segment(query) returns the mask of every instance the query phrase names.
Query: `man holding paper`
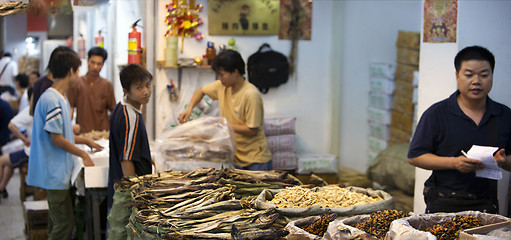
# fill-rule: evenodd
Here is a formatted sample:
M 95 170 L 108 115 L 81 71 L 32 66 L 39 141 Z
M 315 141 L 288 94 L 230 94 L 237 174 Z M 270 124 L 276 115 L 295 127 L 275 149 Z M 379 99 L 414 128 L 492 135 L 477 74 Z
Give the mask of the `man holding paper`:
M 468 151 L 475 145 L 493 147 L 499 149 L 494 159 L 500 167 L 507 170 L 511 170 L 511 110 L 506 106 L 490 99 L 488 95 L 492 87 L 495 58 L 491 52 L 481 46 L 472 46 L 463 49 L 456 56 L 454 61 L 458 89 L 448 98 L 434 104 L 424 112 L 418 124 L 410 145 L 408 156 L 410 164 L 424 169 L 433 170 L 432 174 L 425 183 L 424 194 L 427 207 L 425 212 L 455 212 L 469 210 L 484 211 L 494 213 L 498 213 L 497 181 L 487 177 L 491 175 L 476 176 L 476 171 L 484 169 L 483 163 L 480 159 L 491 159 L 492 154 L 480 155 L 475 159 L 471 155 L 474 151 Z M 468 152 L 467 156 L 463 155 L 461 151 Z

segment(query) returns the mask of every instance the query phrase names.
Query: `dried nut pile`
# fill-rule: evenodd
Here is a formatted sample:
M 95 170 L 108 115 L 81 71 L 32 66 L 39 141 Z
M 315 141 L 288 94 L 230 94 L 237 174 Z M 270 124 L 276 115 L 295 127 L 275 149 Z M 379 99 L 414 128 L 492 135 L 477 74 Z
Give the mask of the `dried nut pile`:
M 381 210 L 383 211 L 378 211 L 370 214 L 370 217 L 362 221 L 354 226 L 354 227 L 372 235 L 373 236 L 383 240 L 385 236 L 389 229 L 391 222 L 397 219 L 403 218 L 408 216 L 408 214 L 402 211 L 396 210 Z
M 96 141 L 96 140 L 105 139 L 109 139 L 109 132 L 110 131 L 106 130 L 101 131 L 93 130 L 90 132 L 81 134 L 80 136 Z
M 272 200 L 268 200 L 267 203 L 273 204 L 282 208 L 299 208 L 317 205 L 329 208 L 349 207 L 354 205 L 369 204 L 383 200 L 380 196 L 372 197 L 361 193 L 353 192 L 335 185 L 328 185 L 330 186 L 321 187 L 317 192 L 310 189 L 298 186 L 289 187 L 276 194 Z
M 326 213 L 321 215 L 320 219 L 319 219 L 315 221 L 311 224 L 306 226 L 304 226 L 301 228 L 310 233 L 321 237 L 326 233 L 329 223 L 333 221 L 337 218 L 337 214 L 333 213 Z
M 435 225 L 425 230 L 429 232 L 436 236 L 438 240 L 454 240 L 458 239 L 460 230 L 468 229 L 476 227 L 483 226 L 479 219 L 473 216 L 456 216 L 452 219 Z

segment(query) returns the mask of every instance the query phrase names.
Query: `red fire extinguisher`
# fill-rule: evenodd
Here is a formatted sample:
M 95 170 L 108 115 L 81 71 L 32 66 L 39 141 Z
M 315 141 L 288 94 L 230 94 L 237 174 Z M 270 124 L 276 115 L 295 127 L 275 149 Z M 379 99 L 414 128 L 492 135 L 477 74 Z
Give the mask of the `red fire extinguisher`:
M 129 34 L 128 49 L 128 64 L 132 64 L 133 63 L 137 64 L 141 64 L 141 50 L 142 52 L 141 45 L 141 33 L 137 31 L 136 26 L 137 28 L 137 23 L 142 19 L 138 19 L 135 23 L 132 24 L 132 30 Z
M 95 38 L 95 45 L 100 47 L 104 48 L 104 38 L 101 34 L 102 31 L 100 30 L 99 29 L 98 34 Z

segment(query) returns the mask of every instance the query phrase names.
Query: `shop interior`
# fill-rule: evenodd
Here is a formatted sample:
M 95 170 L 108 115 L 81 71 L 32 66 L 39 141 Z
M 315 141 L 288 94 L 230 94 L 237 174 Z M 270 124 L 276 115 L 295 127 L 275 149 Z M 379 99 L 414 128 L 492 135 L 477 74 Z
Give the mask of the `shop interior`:
M 133 63 L 130 36 L 134 29 L 141 33 L 140 62 L 153 76 L 152 95 L 148 104 L 143 107 L 143 115 L 151 147 L 161 149 L 158 141 L 180 125 L 177 118 L 185 109 L 196 89 L 216 80 L 217 75 L 206 63 L 208 44 L 213 43 L 216 53 L 234 46 L 246 62 L 264 43 L 289 58 L 293 71 L 286 82 L 261 94 L 264 105 L 264 119 L 281 123 L 285 121 L 292 125 L 290 133 L 266 137 L 278 146 L 272 152 L 274 169 L 291 174 L 304 183 L 308 181 L 383 191 L 380 207 L 387 209 L 384 202 L 391 198 L 394 208 L 406 212 L 424 213 L 423 184 L 432 172 L 409 165 L 406 156 L 413 130 L 423 112 L 434 103 L 448 97 L 457 88 L 453 58 L 464 46 L 483 45 L 495 54 L 496 64 L 491 99 L 511 107 L 511 82 L 505 80 L 511 73 L 511 51 L 507 40 L 511 38 L 511 1 L 490 0 L 456 1 L 457 25 L 454 42 L 424 42 L 425 5 L 429 0 L 383 1 L 329 0 L 242 0 L 252 8 L 239 10 L 241 15 L 230 14 L 227 5 L 236 3 L 218 0 L 80 0 L 40 1 L 48 4 L 41 15 L 27 13 L 30 0 L 22 0 L 28 6 L 19 12 L 0 17 L 0 48 L 12 53 L 13 60 L 18 61 L 18 72 L 38 71 L 44 76 L 51 51 L 60 45 L 68 45 L 78 53 L 99 45 L 107 50 L 109 55 L 99 75 L 112 83 L 117 103 L 124 97 L 119 77 L 120 70 L 129 63 Z M 44 201 L 44 193 L 24 185 L 25 170 L 17 169 L 7 188 L 10 195 L 8 199 L 0 199 L 0 232 L 7 232 L 7 239 L 46 239 L 33 237 L 44 236 L 44 228 L 27 220 L 27 202 Z M 108 170 L 108 155 L 103 169 L 84 171 L 86 184 L 84 206 L 84 229 L 76 229 L 78 239 L 104 239 L 106 233 L 104 215 L 105 176 Z M 242 17 L 256 18 L 263 10 L 272 20 L 276 30 L 262 33 L 251 31 L 230 32 L 212 20 L 224 18 L 237 21 Z M 278 26 L 288 19 L 281 13 L 295 2 L 301 4 L 302 14 L 308 14 L 310 22 L 301 25 L 301 31 L 310 33 L 294 40 Z M 501 222 L 508 222 L 510 178 L 508 172 L 504 171 L 498 186 Z M 174 163 L 161 168 L 168 170 L 191 172 L 202 167 L 223 168 L 222 164 Z M 218 103 L 204 98 L 192 118 L 208 115 L 219 116 Z M 201 20 L 197 25 L 176 27 L 170 22 L 180 10 Z M 35 214 L 44 214 L 44 206 L 28 203 Z M 79 74 L 87 73 L 87 57 L 83 54 Z M 399 69 L 403 64 L 409 67 L 399 75 Z M 172 46 L 177 57 L 168 56 Z M 272 6 L 281 14 L 271 13 Z M 396 109 L 405 111 L 393 115 Z M 407 80 L 406 87 L 398 84 Z M 266 239 L 279 239 L 273 235 Z

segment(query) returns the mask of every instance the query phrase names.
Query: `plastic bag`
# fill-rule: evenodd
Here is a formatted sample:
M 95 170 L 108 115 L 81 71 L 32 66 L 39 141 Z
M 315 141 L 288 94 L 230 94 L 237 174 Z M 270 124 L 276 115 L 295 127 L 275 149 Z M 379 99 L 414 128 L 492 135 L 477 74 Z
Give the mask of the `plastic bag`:
M 289 231 L 289 233 L 286 237 L 286 239 L 291 240 L 319 240 L 324 239 L 320 236 L 318 236 L 310 233 L 306 231 L 300 227 L 298 226 L 309 225 L 313 223 L 321 217 L 322 216 L 312 216 L 306 218 L 300 219 L 293 221 L 290 222 L 286 225 L 285 230 Z
M 166 131 L 157 139 L 155 144 L 156 150 L 155 164 L 158 172 L 173 170 L 181 170 L 190 171 L 200 167 L 212 167 L 217 168 L 220 166 L 228 167 L 232 166 L 234 156 L 236 149 L 235 134 L 225 118 L 221 117 L 204 116 L 198 119 L 188 122 Z

